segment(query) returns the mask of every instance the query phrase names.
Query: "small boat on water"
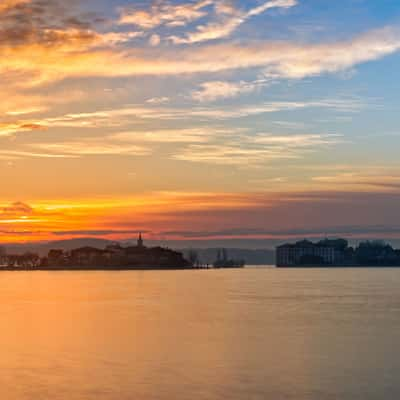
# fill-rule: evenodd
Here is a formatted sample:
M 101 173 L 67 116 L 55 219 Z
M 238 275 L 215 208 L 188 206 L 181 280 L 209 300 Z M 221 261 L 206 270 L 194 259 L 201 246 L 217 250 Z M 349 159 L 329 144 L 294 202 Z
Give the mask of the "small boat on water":
M 219 251 L 218 250 L 217 259 L 213 264 L 213 268 L 241 268 L 245 267 L 245 262 L 244 260 L 240 260 L 230 259 L 226 250 L 227 249 L 223 249 Z

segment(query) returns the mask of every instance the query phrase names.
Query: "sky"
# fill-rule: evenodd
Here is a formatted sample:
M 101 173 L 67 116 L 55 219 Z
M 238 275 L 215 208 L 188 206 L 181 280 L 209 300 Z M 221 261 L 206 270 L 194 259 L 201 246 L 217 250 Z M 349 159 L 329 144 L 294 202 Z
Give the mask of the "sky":
M 400 3 L 396 0 L 246 0 L 138 1 L 116 0 L 0 0 L 0 169 L 0 242 L 30 242 L 91 236 L 119 240 L 135 237 L 140 230 L 149 240 L 239 240 L 286 239 L 293 237 L 337 236 L 400 239 L 399 105 L 400 101 Z

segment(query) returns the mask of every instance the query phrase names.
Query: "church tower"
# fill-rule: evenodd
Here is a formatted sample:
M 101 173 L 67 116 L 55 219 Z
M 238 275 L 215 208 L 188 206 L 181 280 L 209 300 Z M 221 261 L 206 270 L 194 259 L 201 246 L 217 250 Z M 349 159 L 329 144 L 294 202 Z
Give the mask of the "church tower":
M 137 247 L 142 248 L 144 247 L 144 244 L 141 232 L 140 231 L 137 243 Z

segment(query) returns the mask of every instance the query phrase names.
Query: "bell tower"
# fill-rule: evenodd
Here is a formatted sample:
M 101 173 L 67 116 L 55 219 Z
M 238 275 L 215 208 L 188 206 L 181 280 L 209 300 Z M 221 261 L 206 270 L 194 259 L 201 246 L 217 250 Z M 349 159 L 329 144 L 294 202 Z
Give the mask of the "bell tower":
M 144 247 L 144 242 L 142 237 L 142 233 L 140 231 L 137 243 L 137 247 L 142 248 Z

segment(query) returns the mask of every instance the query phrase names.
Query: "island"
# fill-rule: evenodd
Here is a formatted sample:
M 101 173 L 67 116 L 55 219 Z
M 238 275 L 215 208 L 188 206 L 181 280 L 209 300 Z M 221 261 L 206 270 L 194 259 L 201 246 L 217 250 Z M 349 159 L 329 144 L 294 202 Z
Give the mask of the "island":
M 32 253 L 26 253 L 22 255 L 0 255 L 0 259 L 1 269 L 10 271 L 33 270 L 129 270 L 142 269 L 173 270 L 193 268 L 193 264 L 189 261 L 185 259 L 182 253 L 167 248 L 159 247 L 145 247 L 141 233 L 136 245 L 124 247 L 117 243 L 110 245 L 103 249 L 99 249 L 94 247 L 83 247 L 67 251 L 60 249 L 51 249 L 46 257 L 40 257 L 36 254 Z
M 314 243 L 308 240 L 304 240 L 293 243 L 284 244 L 276 248 L 276 267 L 362 267 L 400 267 L 400 250 L 394 248 L 390 245 L 381 240 L 364 241 L 360 243 L 355 247 L 349 246 L 348 240 L 339 238 L 341 239 L 324 239 Z

